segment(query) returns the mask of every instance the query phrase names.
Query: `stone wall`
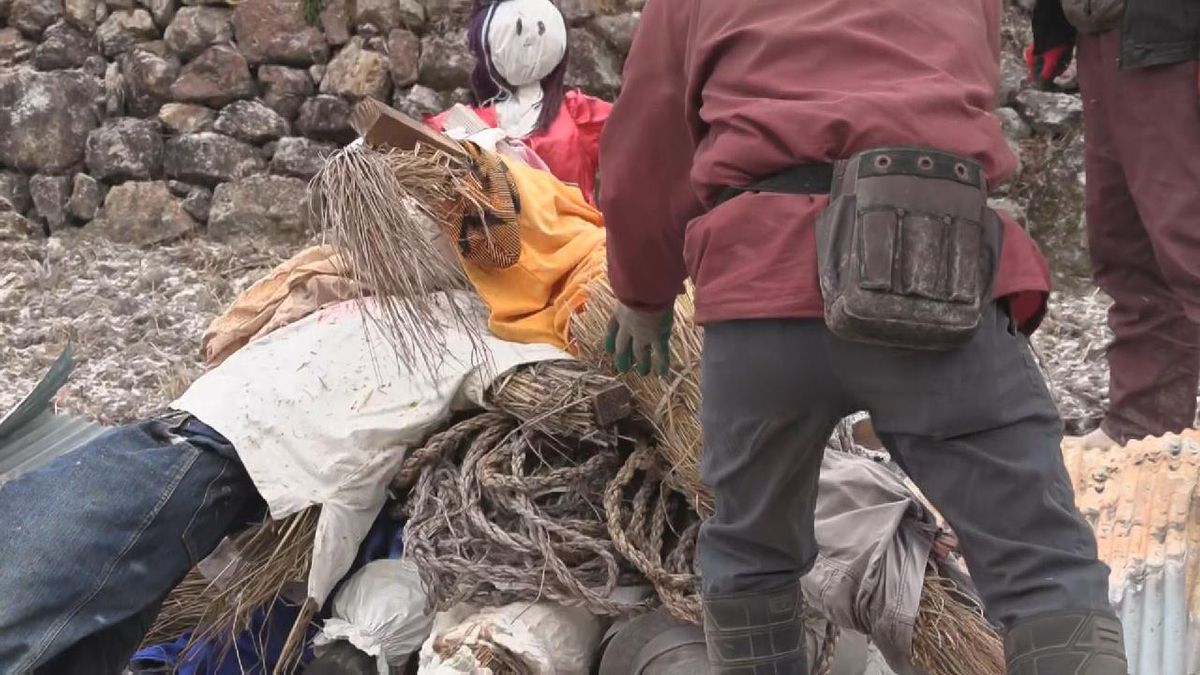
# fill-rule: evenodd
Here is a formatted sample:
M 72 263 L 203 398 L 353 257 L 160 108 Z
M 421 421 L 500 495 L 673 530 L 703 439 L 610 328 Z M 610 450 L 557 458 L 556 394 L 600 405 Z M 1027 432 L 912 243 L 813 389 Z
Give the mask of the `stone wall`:
M 372 95 L 416 116 L 470 100 L 467 85 L 471 64 L 464 27 L 471 0 L 325 0 L 310 24 L 301 0 L 0 0 L 0 236 L 85 226 L 117 242 L 149 244 L 200 231 L 217 241 L 245 233 L 287 242 L 306 231 L 305 186 L 328 152 L 354 138 L 347 120 L 353 101 Z M 1010 4 L 1004 27 L 1005 51 L 997 106 L 1005 132 L 1023 160 L 1023 171 L 996 204 L 1016 214 L 1043 245 L 1060 277 L 1086 276 L 1088 267 L 1082 224 L 1082 163 L 1081 106 L 1077 95 L 1033 91 L 1025 83 L 1021 51 L 1030 38 L 1025 10 Z M 558 0 L 571 28 L 572 50 L 568 82 L 598 96 L 612 98 L 620 87 L 620 69 L 645 0 Z
M 328 0 L 308 7 L 319 14 L 306 21 L 304 0 L 0 0 L 0 238 L 83 227 L 119 243 L 154 244 L 199 231 L 218 241 L 244 234 L 280 241 L 302 236 L 307 228 L 306 183 L 329 152 L 355 137 L 347 121 L 353 102 L 371 95 L 415 116 L 469 100 L 468 78 L 472 62 L 466 48 L 465 21 L 471 0 Z M 620 86 L 619 72 L 644 0 L 560 0 L 573 37 L 568 83 L 600 96 L 613 97 Z

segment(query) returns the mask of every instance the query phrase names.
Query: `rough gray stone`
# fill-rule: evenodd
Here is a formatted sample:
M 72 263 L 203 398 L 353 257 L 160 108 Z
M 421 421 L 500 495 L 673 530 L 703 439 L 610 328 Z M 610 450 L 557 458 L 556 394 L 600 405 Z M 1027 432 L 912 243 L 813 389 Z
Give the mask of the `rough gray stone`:
M 296 127 L 303 135 L 313 138 L 332 142 L 343 145 L 353 141 L 357 136 L 349 122 L 352 111 L 351 105 L 342 98 L 334 96 L 319 95 L 304 102 L 299 111 Z
M 42 41 L 35 50 L 33 60 L 35 67 L 41 70 L 55 70 L 81 67 L 94 51 L 92 41 L 82 33 L 71 27 L 64 21 L 59 21 L 44 31 Z
M 7 203 L 8 208 L 0 208 L 0 211 L 11 210 L 21 214 L 26 213 L 32 204 L 29 189 L 29 178 L 20 173 L 5 171 L 0 171 L 0 205 Z
M 307 180 L 316 175 L 324 164 L 326 158 L 338 149 L 336 145 L 317 142 L 303 137 L 289 137 L 280 139 L 276 147 L 271 164 L 271 169 L 273 173 L 291 176 Z
M 393 85 L 398 88 L 408 87 L 416 83 L 419 78 L 419 65 L 421 50 L 420 38 L 408 30 L 398 29 L 393 31 L 388 35 L 387 50 L 391 77 Z
M 247 62 L 240 52 L 232 46 L 214 45 L 183 67 L 179 77 L 171 87 L 170 91 L 176 101 L 220 107 L 235 100 L 254 96 L 255 88 Z
M 93 33 L 98 25 L 97 16 L 97 5 L 99 0 L 64 0 L 64 18 L 76 28 L 89 34 Z
M 86 222 L 92 220 L 102 205 L 105 193 L 104 186 L 94 178 L 86 174 L 80 173 L 75 175 L 70 198 L 67 205 L 69 215 L 79 221 Z
M 460 30 L 444 34 L 429 33 L 422 39 L 419 66 L 420 81 L 424 85 L 440 91 L 467 85 L 474 63 L 468 49 L 468 43 L 465 31 Z
M 303 241 L 309 233 L 309 206 L 306 181 L 293 177 L 259 175 L 220 185 L 215 190 L 208 220 L 208 235 L 215 240 L 225 241 L 244 235 L 276 241 Z
M 175 137 L 167 141 L 164 151 L 164 168 L 167 176 L 179 180 L 209 186 L 259 173 L 265 170 L 265 166 L 254 147 L 230 137 L 210 132 Z
M 425 8 L 415 0 L 356 0 L 354 4 L 355 8 L 354 24 L 361 34 L 363 27 L 370 26 L 380 35 L 386 35 L 397 28 L 419 29 L 425 24 L 426 16 Z
M 199 222 L 208 222 L 212 199 L 212 191 L 206 188 L 198 187 L 190 191 L 183 201 L 182 204 L 184 210 Z
M 1076 95 L 1028 89 L 1017 94 L 1018 109 L 1022 110 L 1034 129 L 1040 133 L 1061 136 L 1078 130 L 1081 126 L 1083 109 L 1081 99 Z
M 339 46 L 349 41 L 351 37 L 351 0 L 325 0 L 319 19 L 325 39 L 331 46 Z
M 1018 141 L 1032 137 L 1032 130 L 1028 124 L 1023 120 L 1018 112 L 1011 108 L 1000 108 L 995 113 L 1000 120 L 1001 126 L 1007 138 Z
M 620 55 L 627 54 L 631 47 L 634 34 L 640 19 L 640 13 L 633 12 L 621 14 L 598 16 L 593 19 L 591 23 L 592 28 L 606 43 Z
M 52 232 L 58 230 L 67 225 L 67 205 L 71 192 L 71 179 L 66 176 L 55 176 L 37 175 L 30 179 L 29 189 L 35 211 Z
M 325 62 L 328 58 L 329 49 L 324 37 L 319 30 L 306 22 L 301 11 L 299 0 L 242 0 L 235 8 L 233 18 L 235 36 L 238 45 L 251 65 L 266 63 L 302 66 Z
M 601 9 L 599 0 L 558 0 L 557 5 L 569 25 L 575 26 L 583 24 L 597 14 Z
M 42 32 L 57 21 L 63 15 L 63 7 L 62 0 L 13 0 L 8 18 L 8 26 L 16 28 L 29 37 L 36 40 L 41 36 Z
M 93 176 L 107 182 L 118 182 L 126 180 L 145 180 L 157 177 L 161 171 L 164 145 L 158 121 L 133 118 L 119 118 L 105 121 L 102 126 L 91 133 L 87 139 L 86 157 L 88 169 Z
M 58 173 L 66 171 L 83 160 L 85 142 L 89 133 L 98 125 L 100 115 L 95 103 L 103 93 L 97 80 L 80 71 L 39 72 L 27 69 L 0 71 L 0 130 L 0 161 L 3 165 L 29 173 Z
M 103 111 L 105 117 L 116 117 L 125 115 L 125 103 L 127 95 L 127 88 L 119 63 L 113 62 L 107 64 L 103 80 Z
M 418 84 L 407 90 L 397 90 L 393 103 L 393 107 L 411 117 L 419 120 L 422 115 L 439 113 L 447 107 L 446 102 L 441 94 L 425 86 Z
M 0 241 L 16 241 L 25 239 L 32 235 L 36 229 L 30 221 L 22 215 L 18 213 L 10 211 L 0 211 Z
M 237 101 L 225 107 L 221 112 L 214 125 L 214 130 L 247 143 L 258 144 L 278 139 L 289 132 L 289 122 L 266 105 L 257 101 Z
M 35 44 L 27 39 L 15 28 L 1 28 L 0 33 L 0 68 L 8 68 L 29 60 L 35 51 Z
M 610 99 L 615 98 L 620 89 L 621 81 L 621 61 L 605 43 L 584 29 L 571 29 L 571 54 L 567 69 L 566 80 L 569 85 L 578 87 L 594 96 Z
M 364 49 L 362 39 L 355 36 L 330 62 L 326 68 L 325 76 L 320 85 L 319 93 L 341 96 L 355 101 L 369 97 L 382 101 L 387 101 L 391 93 L 391 86 L 388 60 L 384 55 Z
M 191 104 L 170 103 L 163 106 L 158 113 L 158 118 L 165 128 L 175 135 L 185 135 L 211 131 L 217 116 L 217 112 L 205 107 Z
M 178 238 L 197 228 L 197 222 L 184 211 L 180 200 L 173 196 L 164 181 L 144 182 L 130 181 L 114 187 L 108 191 L 102 210 L 88 228 L 114 242 L 144 245 L 159 243 Z
M 1091 273 L 1082 210 L 1085 181 L 1083 134 L 1076 134 L 1066 146 L 1046 140 L 1030 144 L 1025 160 L 1032 168 L 1024 173 L 1027 183 L 1022 191 L 1027 198 L 1027 212 L 1030 231 L 1050 260 L 1050 269 L 1059 277 L 1086 277 Z
M 105 56 L 111 59 L 130 50 L 138 43 L 158 38 L 158 30 L 150 14 L 141 8 L 133 10 L 121 10 L 114 12 L 101 24 L 96 33 L 101 49 Z
M 1024 62 L 1012 53 L 1004 52 L 1001 57 L 1001 75 L 997 95 L 997 107 L 1010 107 L 1016 104 L 1017 96 L 1025 83 L 1026 74 Z
M 313 81 L 305 70 L 273 65 L 264 65 L 258 68 L 258 80 L 263 92 L 262 101 L 269 107 L 288 120 L 294 119 L 304 101 L 315 93 Z
M 122 55 L 119 59 L 126 97 L 125 101 L 130 114 L 146 117 L 154 116 L 162 106 L 172 99 L 171 88 L 181 72 L 180 61 L 173 55 L 149 49 L 147 45 L 142 45 Z
M 177 6 L 175 0 L 145 0 L 146 7 L 150 12 L 156 26 L 161 30 L 165 30 L 173 20 L 177 10 Z
M 230 42 L 233 37 L 233 28 L 230 10 L 216 7 L 185 7 L 179 10 L 165 32 L 164 39 L 167 45 L 185 61 L 195 58 L 211 45 Z

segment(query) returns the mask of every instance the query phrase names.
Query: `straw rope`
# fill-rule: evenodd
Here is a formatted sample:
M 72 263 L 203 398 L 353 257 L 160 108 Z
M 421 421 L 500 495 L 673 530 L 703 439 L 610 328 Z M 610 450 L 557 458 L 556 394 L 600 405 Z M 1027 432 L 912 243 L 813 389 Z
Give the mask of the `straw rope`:
M 434 436 L 422 449 L 409 455 L 392 488 L 409 491 L 401 509 L 409 519 L 406 529 L 406 551 L 420 570 L 433 606 L 444 610 L 462 601 L 494 606 L 523 601 L 547 600 L 570 606 L 581 606 L 598 615 L 617 616 L 642 607 L 625 605 L 610 600 L 611 593 L 630 572 L 622 567 L 605 529 L 601 502 L 605 486 L 615 472 L 619 459 L 615 450 L 582 444 L 567 446 L 519 428 L 515 419 L 498 413 L 484 413 Z

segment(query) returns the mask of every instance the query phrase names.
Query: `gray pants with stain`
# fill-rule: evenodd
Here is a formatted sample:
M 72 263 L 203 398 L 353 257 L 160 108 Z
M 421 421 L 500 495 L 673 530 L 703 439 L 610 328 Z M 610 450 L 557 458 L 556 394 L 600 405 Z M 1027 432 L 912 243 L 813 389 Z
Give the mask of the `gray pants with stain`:
M 1006 626 L 1028 617 L 1059 610 L 1108 608 L 1108 568 L 1098 560 L 1094 535 L 1077 510 L 1061 454 L 1061 421 L 1025 338 L 1016 331 L 1002 306 L 991 308 L 970 343 L 948 353 L 901 350 L 849 342 L 834 337 L 820 320 L 759 320 L 706 325 L 702 375 L 703 477 L 715 495 L 715 513 L 701 529 L 698 554 L 706 594 L 772 591 L 807 573 L 815 559 L 814 513 L 819 466 L 826 441 L 841 417 L 866 409 L 885 447 L 957 532 L 971 575 L 983 598 L 990 619 Z

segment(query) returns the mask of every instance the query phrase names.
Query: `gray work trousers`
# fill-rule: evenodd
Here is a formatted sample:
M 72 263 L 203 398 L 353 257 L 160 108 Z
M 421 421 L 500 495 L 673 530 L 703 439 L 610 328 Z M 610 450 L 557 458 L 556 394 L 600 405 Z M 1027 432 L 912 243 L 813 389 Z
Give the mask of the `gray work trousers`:
M 703 477 L 715 495 L 715 513 L 701 529 L 698 556 L 706 595 L 778 589 L 807 573 L 815 559 L 814 512 L 821 456 L 836 422 L 855 411 L 867 410 L 885 447 L 958 534 L 964 556 L 991 620 L 1005 625 L 1046 612 L 1068 609 L 1108 609 L 1108 567 L 1098 560 L 1094 534 L 1078 512 L 1061 453 L 1061 421 L 1025 338 L 1015 330 L 1004 307 L 994 304 L 969 343 L 950 352 L 902 350 L 845 341 L 832 335 L 821 320 L 760 320 L 717 323 L 706 326 L 702 373 Z

